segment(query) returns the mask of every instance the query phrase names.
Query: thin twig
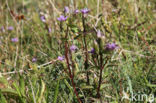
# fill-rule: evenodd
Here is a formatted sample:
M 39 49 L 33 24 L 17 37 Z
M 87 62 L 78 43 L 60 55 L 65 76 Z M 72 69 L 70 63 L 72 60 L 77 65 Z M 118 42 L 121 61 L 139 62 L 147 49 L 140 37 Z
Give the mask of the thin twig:
M 33 88 L 32 83 L 29 78 L 29 82 L 31 87 L 33 97 L 34 103 L 36 103 L 36 100 Z
M 143 54 L 132 51 L 127 50 L 123 49 L 122 48 L 121 53 L 124 52 L 133 54 L 141 57 L 148 58 L 154 58 L 154 57 L 143 55 Z
M 21 70 L 17 71 L 14 71 L 10 72 L 0 73 L 0 75 L 6 75 L 19 73 L 23 73 L 24 71 L 25 70 Z M 58 60 L 54 60 L 49 62 L 48 62 L 38 66 L 36 67 L 39 68 L 52 64 Z M 26 69 L 30 71 L 34 69 L 30 68 L 28 69 Z
M 74 78 L 72 73 L 70 67 L 68 56 L 68 45 L 66 40 L 65 47 L 65 57 L 67 64 L 69 74 L 68 74 L 72 82 L 73 90 L 74 88 L 74 93 L 76 94 L 78 102 L 81 103 L 81 101 L 78 95 L 78 92 L 77 92 L 75 84 L 73 78 Z M 66 36 L 65 38 L 67 38 L 67 33 Z
M 83 34 L 84 45 L 85 53 L 85 68 L 87 71 L 88 68 L 88 51 L 86 39 L 86 34 Z M 85 22 L 85 18 L 83 14 L 82 18 L 83 28 L 83 33 L 87 32 L 86 31 Z M 89 73 L 87 72 L 87 84 L 89 85 L 90 84 L 89 79 Z
M 61 13 L 55 6 L 52 0 L 49 0 L 49 1 L 52 6 L 52 7 L 55 11 L 56 12 L 59 14 L 61 14 Z
M 18 55 L 18 45 L 16 48 L 16 54 L 15 58 L 14 67 L 16 67 Z

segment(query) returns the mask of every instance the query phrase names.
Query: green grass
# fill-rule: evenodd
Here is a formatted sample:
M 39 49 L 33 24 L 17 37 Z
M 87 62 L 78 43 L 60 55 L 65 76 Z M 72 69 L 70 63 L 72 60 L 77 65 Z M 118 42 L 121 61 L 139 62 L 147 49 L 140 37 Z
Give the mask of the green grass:
M 154 94 L 156 91 L 156 64 L 156 17 L 156 0 L 143 0 L 145 1 L 137 0 L 10 0 L 0 0 L 0 28 L 4 26 L 4 30 L 0 29 L 0 103 L 81 103 L 106 103 L 147 103 L 150 99 L 156 101 L 156 98 Z M 82 20 L 82 12 L 75 15 L 73 13 L 65 14 L 69 18 L 65 21 L 60 23 L 57 19 L 61 14 L 64 15 L 63 11 L 65 6 L 68 6 L 71 10 L 87 8 L 91 10 Z M 116 43 L 119 47 L 112 51 L 107 51 L 105 47 L 107 43 Z M 136 100 L 122 100 L 122 96 L 126 95 L 132 98 L 133 94 L 137 94 Z M 72 44 L 76 45 L 78 49 L 74 52 L 69 51 Z M 104 36 L 98 39 L 96 30 L 100 30 Z M 144 97 L 144 100 L 139 100 L 138 96 L 144 95 L 143 94 L 147 95 L 148 99 Z M 66 56 L 63 61 L 57 60 L 58 56 Z M 43 14 L 46 18 L 46 22 L 42 22 L 40 18 Z M 16 37 L 20 40 L 17 42 L 12 42 L 11 39 Z M 23 15 L 24 15 L 24 19 L 18 21 L 17 17 Z M 96 49 L 94 54 L 88 53 L 92 48 Z M 10 31 L 7 28 L 11 25 L 14 29 Z M 32 62 L 33 57 L 38 61 Z M 50 27 L 51 32 L 47 31 Z M 151 94 L 154 99 L 150 98 Z M 13 10 L 14 14 L 11 13 Z

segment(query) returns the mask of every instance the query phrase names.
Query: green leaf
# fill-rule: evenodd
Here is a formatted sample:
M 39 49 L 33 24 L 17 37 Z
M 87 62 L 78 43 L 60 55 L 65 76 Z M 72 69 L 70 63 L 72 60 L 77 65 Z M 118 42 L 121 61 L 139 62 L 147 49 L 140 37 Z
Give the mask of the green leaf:
M 32 18 L 35 23 L 38 23 L 42 21 L 39 19 L 39 14 L 38 13 L 34 13 L 33 16 L 33 18 Z
M 71 31 L 75 33 L 77 33 L 79 31 L 77 27 L 73 27 L 72 29 L 71 27 Z
M 91 86 L 85 86 L 87 85 L 83 86 L 82 85 L 81 89 L 93 89 L 95 87 Z
M 22 95 L 25 95 L 25 83 L 23 77 L 21 76 L 19 81 L 20 91 Z
M 13 89 L 7 88 L 8 89 L 4 88 L 2 89 L 1 90 L 2 93 L 7 93 L 5 94 L 10 95 L 19 96 L 18 92 Z
M 8 86 L 8 82 L 7 79 L 3 78 L 5 77 L 0 77 L 0 83 L 5 84 L 3 85 Z
M 54 99 L 53 103 L 57 103 L 57 100 L 59 88 L 59 81 L 58 79 L 57 85 L 55 90 Z
M 64 82 L 69 89 L 71 94 L 72 94 L 73 97 L 73 89 L 72 88 L 66 79 L 64 79 Z
M 38 99 L 38 102 L 36 103 L 42 103 L 42 99 L 44 98 L 45 86 L 45 82 L 44 84 L 43 80 L 41 80 L 41 88 L 40 95 Z
M 7 101 L 3 95 L 1 91 L 1 88 L 0 91 L 0 103 L 7 103 Z
M 116 23 L 113 24 L 113 29 L 116 35 L 119 35 L 118 24 Z
M 110 87 L 112 85 L 110 84 L 101 84 L 101 85 L 100 89 L 107 88 L 105 87 Z

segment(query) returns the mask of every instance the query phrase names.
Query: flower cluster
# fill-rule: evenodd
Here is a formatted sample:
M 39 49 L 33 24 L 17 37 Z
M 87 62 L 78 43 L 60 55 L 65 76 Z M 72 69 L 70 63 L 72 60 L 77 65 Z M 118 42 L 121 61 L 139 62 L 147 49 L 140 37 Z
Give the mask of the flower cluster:
M 13 38 L 11 38 L 11 41 L 14 42 L 18 42 L 19 41 L 17 37 Z
M 61 16 L 56 19 L 59 21 L 66 21 L 68 17 L 66 15 L 66 17 L 62 15 L 59 15 Z
M 11 26 L 7 27 L 8 32 L 9 31 L 12 31 L 14 29 L 13 26 Z
M 34 57 L 33 59 L 32 57 L 32 62 L 36 62 L 37 60 L 38 59 Z
M 88 14 L 90 10 L 87 8 L 85 8 L 80 10 L 76 9 L 75 9 L 73 13 L 76 14 L 77 14 L 81 11 L 82 14 Z M 68 17 L 63 15 L 59 15 L 61 16 L 56 19 L 59 21 L 66 21 Z M 70 13 L 70 11 L 69 7 L 65 6 L 64 9 L 64 13 L 67 13 L 65 14 Z M 45 17 L 42 17 L 41 19 L 44 23 L 45 21 Z
M 12 26 L 8 26 L 6 29 L 6 30 L 11 31 L 15 28 Z M 3 25 L 0 29 L 1 32 L 5 32 L 5 29 Z
M 58 56 L 57 60 L 62 61 L 65 59 L 65 56 Z
M 81 13 L 83 14 L 87 14 L 91 11 L 87 8 L 83 8 L 85 9 L 81 9 Z
M 117 48 L 118 48 L 117 44 L 113 43 L 108 43 L 106 46 L 106 50 L 113 50 Z
M 73 52 L 77 49 L 78 49 L 76 45 L 74 45 L 70 46 L 71 53 L 72 52 Z
M 45 16 L 41 16 L 40 18 L 42 22 L 46 22 L 46 20 Z
M 89 53 L 94 54 L 95 53 L 95 49 L 93 48 L 91 48 L 91 51 L 90 49 Z
M 70 13 L 70 11 L 69 7 L 65 6 L 64 9 L 64 13 Z
M 74 14 L 78 14 L 80 12 L 77 8 L 75 11 L 74 9 Z

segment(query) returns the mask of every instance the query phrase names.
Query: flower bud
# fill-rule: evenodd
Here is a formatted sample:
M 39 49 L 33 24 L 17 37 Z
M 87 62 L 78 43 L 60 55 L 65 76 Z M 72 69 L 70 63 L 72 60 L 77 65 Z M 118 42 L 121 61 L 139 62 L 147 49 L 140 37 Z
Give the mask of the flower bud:
M 96 40 L 94 40 L 93 47 L 94 48 L 96 53 L 100 52 L 99 51 L 99 49 L 98 44 Z

